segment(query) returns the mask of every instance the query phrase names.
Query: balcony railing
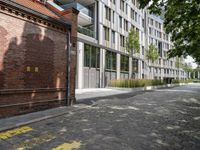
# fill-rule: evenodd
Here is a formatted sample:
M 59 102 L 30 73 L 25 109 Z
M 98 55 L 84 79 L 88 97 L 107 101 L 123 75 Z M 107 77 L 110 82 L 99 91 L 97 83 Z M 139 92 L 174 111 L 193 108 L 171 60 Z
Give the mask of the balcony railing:
M 87 28 L 80 26 L 78 26 L 78 32 L 91 37 L 94 38 L 95 38 L 95 32 Z
M 82 5 L 76 2 L 71 3 L 60 6 L 64 9 L 71 8 L 72 8 L 72 7 L 78 10 L 84 14 L 91 17 L 91 13 L 92 15 L 91 11 Z

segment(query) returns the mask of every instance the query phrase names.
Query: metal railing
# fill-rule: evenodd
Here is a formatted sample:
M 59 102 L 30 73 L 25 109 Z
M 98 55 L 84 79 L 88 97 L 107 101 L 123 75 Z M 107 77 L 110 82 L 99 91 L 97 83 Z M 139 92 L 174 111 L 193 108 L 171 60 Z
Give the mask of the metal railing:
M 78 32 L 91 37 L 94 38 L 95 38 L 95 32 L 87 28 L 80 26 L 78 26 Z

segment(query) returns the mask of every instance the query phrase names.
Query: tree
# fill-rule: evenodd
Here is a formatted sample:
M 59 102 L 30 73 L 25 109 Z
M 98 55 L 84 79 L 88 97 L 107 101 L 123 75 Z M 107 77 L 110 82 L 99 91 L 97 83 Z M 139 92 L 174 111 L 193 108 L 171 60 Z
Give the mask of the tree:
M 160 13 L 164 12 L 164 25 L 166 29 L 166 32 L 171 34 L 172 35 L 172 39 L 171 39 L 174 44 L 174 48 L 172 48 L 169 52 L 169 57 L 182 56 L 186 57 L 188 55 L 192 56 L 198 64 L 199 63 L 200 63 L 200 15 L 200 1 L 198 0 L 139 0 L 140 6 L 140 8 L 145 8 L 147 5 L 151 13 L 162 14 Z
M 184 71 L 188 74 L 188 78 L 191 78 L 191 75 L 193 71 L 192 65 L 189 63 L 184 63 L 182 67 Z
M 177 67 L 178 69 L 183 67 L 183 59 L 178 57 L 176 57 L 175 65 L 176 69 Z
M 158 50 L 155 45 L 151 43 L 149 46 L 149 47 L 146 51 L 146 56 L 147 60 L 149 60 L 154 64 L 155 61 L 158 60 L 159 57 Z M 153 77 L 154 75 L 154 70 L 153 72 Z
M 128 35 L 126 42 L 126 46 L 127 50 L 131 56 L 135 53 L 139 53 L 140 51 L 139 36 L 136 32 L 134 28 L 131 28 Z

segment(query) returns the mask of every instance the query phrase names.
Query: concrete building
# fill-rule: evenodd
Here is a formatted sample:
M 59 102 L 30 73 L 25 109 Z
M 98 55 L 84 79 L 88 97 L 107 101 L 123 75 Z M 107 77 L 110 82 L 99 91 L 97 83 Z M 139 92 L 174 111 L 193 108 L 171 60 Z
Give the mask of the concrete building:
M 167 60 L 167 52 L 173 45 L 170 40 L 170 36 L 166 34 L 163 25 L 163 20 L 157 16 L 149 14 L 147 10 L 140 10 L 138 2 L 135 0 L 123 1 L 125 0 L 76 0 L 76 3 L 72 0 L 56 0 L 55 2 L 62 8 L 74 7 L 80 11 L 78 18 L 79 29 L 78 30 L 78 48 L 76 86 L 78 88 L 92 88 L 105 87 L 110 80 L 117 79 L 125 79 L 132 78 L 143 79 L 141 78 L 150 79 L 163 79 L 167 80 L 172 79 L 185 79 L 186 75 L 184 71 L 176 66 L 176 58 Z M 126 39 L 131 27 L 134 27 L 139 36 L 140 46 L 140 54 L 134 54 L 131 58 L 126 50 Z M 157 62 L 153 64 L 146 60 L 145 55 L 145 51 L 148 47 L 150 43 L 154 43 L 158 47 L 160 56 Z

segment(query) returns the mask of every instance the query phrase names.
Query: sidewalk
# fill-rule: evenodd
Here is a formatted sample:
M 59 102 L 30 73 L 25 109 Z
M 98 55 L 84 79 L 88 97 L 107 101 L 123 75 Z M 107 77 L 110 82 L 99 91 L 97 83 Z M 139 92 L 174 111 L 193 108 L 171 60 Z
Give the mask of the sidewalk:
M 30 113 L 28 114 L 22 115 L 6 118 L 0 119 L 0 132 L 21 126 L 29 124 L 43 120 L 59 116 L 70 113 L 72 111 L 76 111 L 85 108 L 79 107 L 81 104 L 85 105 L 91 105 L 96 102 L 95 101 L 107 98 L 108 99 L 114 95 L 119 96 L 130 93 L 135 93 L 142 92 L 148 90 L 153 90 L 150 88 L 151 89 L 139 88 L 102 88 L 94 89 L 77 89 L 76 91 L 77 105 L 76 105 L 69 107 L 64 106 L 62 107 L 54 108 L 42 111 Z
M 51 118 L 67 114 L 71 111 L 76 111 L 81 108 L 75 106 L 67 107 L 63 106 L 63 107 L 54 108 L 42 111 L 30 113 L 28 114 L 22 115 L 6 118 L 0 119 L 0 132 L 3 131 L 7 130 L 32 123 Z M 88 99 L 87 100 L 101 97 L 110 96 L 114 95 L 127 93 L 131 91 L 129 90 L 123 90 L 109 89 L 103 88 L 101 89 L 86 89 L 76 90 L 77 103 L 80 104 L 84 104 L 84 100 Z

